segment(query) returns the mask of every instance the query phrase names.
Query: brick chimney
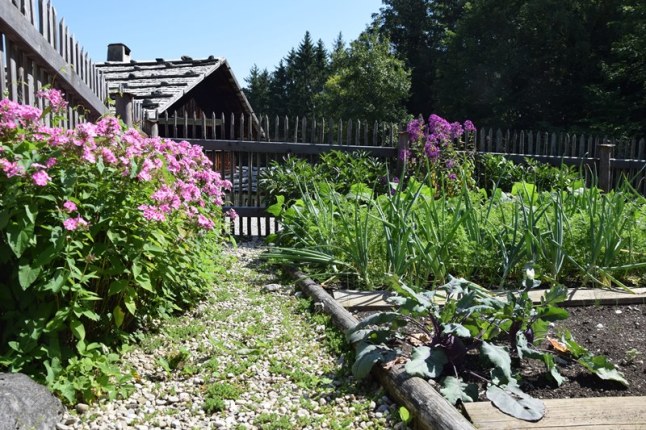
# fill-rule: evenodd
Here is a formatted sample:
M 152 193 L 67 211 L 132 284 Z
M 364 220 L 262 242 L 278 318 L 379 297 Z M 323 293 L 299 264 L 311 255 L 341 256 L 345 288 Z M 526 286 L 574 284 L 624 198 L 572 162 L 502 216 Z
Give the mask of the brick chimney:
M 107 62 L 130 62 L 131 58 L 131 50 L 125 44 L 121 43 L 113 43 L 108 45 L 107 58 Z

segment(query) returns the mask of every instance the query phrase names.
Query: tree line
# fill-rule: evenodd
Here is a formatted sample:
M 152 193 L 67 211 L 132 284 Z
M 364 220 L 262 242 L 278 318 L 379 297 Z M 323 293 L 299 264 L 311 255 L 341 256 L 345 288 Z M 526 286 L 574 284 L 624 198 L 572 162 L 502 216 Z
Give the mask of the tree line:
M 374 120 L 401 120 L 408 116 L 439 114 L 452 120 L 470 119 L 482 126 L 594 132 L 617 136 L 646 135 L 646 1 L 635 0 L 383 0 L 383 6 L 359 37 L 346 46 L 340 35 L 328 52 L 320 40 L 314 44 L 309 33 L 281 60 L 273 72 L 252 67 L 245 91 L 256 112 L 280 115 L 316 115 Z

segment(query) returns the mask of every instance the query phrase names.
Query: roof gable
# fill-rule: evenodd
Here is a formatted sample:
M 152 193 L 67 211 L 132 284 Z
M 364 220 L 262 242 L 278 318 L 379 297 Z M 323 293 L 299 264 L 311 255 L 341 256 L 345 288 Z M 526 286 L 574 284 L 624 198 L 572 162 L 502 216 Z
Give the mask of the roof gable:
M 133 94 L 136 100 L 140 101 L 145 111 L 161 113 L 203 81 L 214 72 L 223 66 L 228 69 L 225 59 L 211 56 L 207 59 L 195 60 L 185 57 L 180 60 L 162 60 L 137 62 L 133 61 L 125 63 L 119 62 L 107 62 L 96 66 L 103 72 L 110 94 L 125 92 Z M 241 91 L 237 87 L 235 91 Z

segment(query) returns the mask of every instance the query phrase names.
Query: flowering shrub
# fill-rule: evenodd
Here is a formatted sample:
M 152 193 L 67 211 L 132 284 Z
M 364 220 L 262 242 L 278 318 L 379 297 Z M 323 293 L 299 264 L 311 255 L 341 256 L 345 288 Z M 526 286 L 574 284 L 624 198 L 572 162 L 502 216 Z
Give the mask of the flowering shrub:
M 400 158 L 407 161 L 411 172 L 421 175 L 428 174 L 430 182 L 437 191 L 444 190 L 450 194 L 454 194 L 461 189 L 463 183 L 472 188 L 475 183 L 473 176 L 474 169 L 473 152 L 468 148 L 476 128 L 470 120 L 466 120 L 463 124 L 456 122 L 450 123 L 440 116 L 432 114 L 426 123 L 421 119 L 415 119 L 408 123 L 407 128 L 411 148 L 399 154 Z
M 116 346 L 136 322 L 169 313 L 195 301 L 208 286 L 213 267 L 210 263 L 220 238 L 224 191 L 232 185 L 214 171 L 199 147 L 188 143 L 145 137 L 133 129 L 125 130 L 115 117 L 104 117 L 95 123 L 84 123 L 71 130 L 47 126 L 40 119 L 47 114 L 56 114 L 67 106 L 59 91 L 47 90 L 39 94 L 49 102 L 45 111 L 6 100 L 0 101 L 0 331 L 2 336 L 0 364 L 10 370 L 27 372 L 59 391 L 71 402 L 77 397 L 91 398 L 102 394 L 103 383 L 70 385 L 64 377 L 66 364 L 80 366 L 78 357 L 95 357 L 104 346 Z M 92 372 L 107 373 L 89 366 Z M 78 373 L 78 369 L 67 369 L 68 373 Z

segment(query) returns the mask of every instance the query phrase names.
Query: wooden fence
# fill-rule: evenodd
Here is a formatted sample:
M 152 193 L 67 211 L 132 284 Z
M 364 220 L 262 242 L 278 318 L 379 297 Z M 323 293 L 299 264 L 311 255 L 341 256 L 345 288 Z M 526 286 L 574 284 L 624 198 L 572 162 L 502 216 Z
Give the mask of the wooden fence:
M 585 166 L 595 175 L 601 188 L 608 190 L 618 185 L 622 178 L 627 178 L 637 190 L 646 196 L 646 142 L 645 138 L 619 139 L 579 134 L 557 133 L 483 129 L 476 131 L 474 138 L 475 149 L 479 153 L 491 153 L 504 155 L 512 161 L 521 162 L 526 158 L 557 166 L 564 164 L 575 166 Z
M 14 101 L 43 108 L 42 101 L 36 98 L 36 93 L 47 85 L 62 89 L 70 106 L 64 126 L 72 127 L 86 117 L 93 119 L 107 112 L 105 104 L 108 95 L 106 82 L 84 50 L 71 34 L 63 19 L 59 21 L 55 9 L 48 0 L 0 0 L 0 98 L 7 97 Z
M 392 161 L 397 159 L 400 150 L 408 145 L 407 133 L 401 133 L 398 124 L 316 119 L 239 115 L 174 112 L 157 119 L 159 136 L 185 140 L 202 146 L 221 175 L 233 183 L 233 190 L 227 195 L 228 203 L 241 216 L 234 226 L 235 234 L 246 236 L 264 236 L 276 230 L 275 220 L 269 217 L 265 209 L 272 203 L 258 186 L 258 178 L 262 171 L 268 169 L 272 161 L 279 161 L 289 154 L 315 161 L 321 153 L 332 150 L 351 151 L 364 151 L 376 157 Z M 608 189 L 617 184 L 622 175 L 632 178 L 633 186 L 646 195 L 646 163 L 644 139 L 623 140 L 559 133 L 481 129 L 474 133 L 472 143 L 468 149 L 478 153 L 500 154 L 516 162 L 523 162 L 526 158 L 554 165 L 566 164 L 588 168 L 588 174 L 597 176 L 601 188 Z
M 388 159 L 396 159 L 399 132 L 397 124 L 359 121 L 336 121 L 320 119 L 297 118 L 223 114 L 181 113 L 176 112 L 156 118 L 159 136 L 185 140 L 203 147 L 207 156 L 211 159 L 215 170 L 219 171 L 222 177 L 231 181 L 234 187 L 227 195 L 227 203 L 241 216 L 233 225 L 234 234 L 249 236 L 264 236 L 275 231 L 277 227 L 275 220 L 267 215 L 265 208 L 272 203 L 258 187 L 258 178 L 263 170 L 268 169 L 273 161 L 279 161 L 289 154 L 315 161 L 321 153 L 333 150 L 350 151 L 364 151 L 377 157 Z

